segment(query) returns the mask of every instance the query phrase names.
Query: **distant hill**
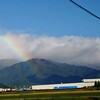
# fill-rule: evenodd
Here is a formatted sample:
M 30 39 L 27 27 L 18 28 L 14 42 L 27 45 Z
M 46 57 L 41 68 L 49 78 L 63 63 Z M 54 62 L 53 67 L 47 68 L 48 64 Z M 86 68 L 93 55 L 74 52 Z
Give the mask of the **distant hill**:
M 0 66 L 0 70 L 4 68 L 4 67 L 1 63 Z
M 6 67 L 10 66 L 19 62 L 21 62 L 19 60 L 15 59 L 1 59 L 0 62 L 0 70 Z
M 0 83 L 0 88 L 7 88 L 9 87 L 5 85 Z
M 43 59 L 32 59 L 25 62 L 23 62 L 16 64 L 15 64 L 9 67 L 5 68 L 0 71 L 0 83 L 7 84 L 5 85 L 12 86 L 20 86 L 24 85 L 41 84 L 48 84 L 57 83 L 74 82 L 78 82 L 82 80 L 84 78 L 94 78 L 99 77 L 100 73 L 100 71 L 98 70 L 97 70 L 83 66 L 76 66 L 63 63 L 61 63 L 50 61 Z

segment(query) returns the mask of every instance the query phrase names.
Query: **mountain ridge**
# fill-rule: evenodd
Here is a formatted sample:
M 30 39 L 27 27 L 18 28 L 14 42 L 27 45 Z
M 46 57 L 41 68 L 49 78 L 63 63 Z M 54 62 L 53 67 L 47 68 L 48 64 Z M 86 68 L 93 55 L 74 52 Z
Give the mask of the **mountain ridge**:
M 17 59 L 1 59 L 0 62 L 0 70 L 9 66 L 11 66 L 15 64 L 21 62 Z
M 64 82 L 62 83 L 69 82 L 79 82 L 84 78 L 94 78 L 99 77 L 100 73 L 100 71 L 98 70 L 93 69 L 88 67 L 82 66 L 69 65 L 69 64 L 62 63 L 50 61 L 43 59 L 32 59 L 30 60 L 29 60 L 25 62 L 21 62 L 8 67 L 1 70 L 0 71 L 0 83 L 4 84 L 8 86 L 20 86 L 24 85 L 41 84 L 50 84 L 59 83 Z

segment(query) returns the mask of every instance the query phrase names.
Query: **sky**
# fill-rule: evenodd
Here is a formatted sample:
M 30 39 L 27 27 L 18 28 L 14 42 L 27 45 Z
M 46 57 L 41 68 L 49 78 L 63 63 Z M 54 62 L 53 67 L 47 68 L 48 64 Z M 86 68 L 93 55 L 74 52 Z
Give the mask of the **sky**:
M 31 58 L 41 58 L 50 59 L 55 61 L 64 62 L 72 64 L 91 65 L 93 64 L 100 65 L 100 20 L 97 19 L 81 9 L 74 5 L 68 0 L 0 0 L 0 59 L 17 58 L 27 60 Z M 100 0 L 73 0 L 76 2 L 87 9 L 95 14 L 100 17 Z
M 5 30 L 9 31 L 18 32 L 25 32 L 29 34 L 47 35 L 54 36 L 72 35 L 81 36 L 92 37 L 96 37 L 100 36 L 100 21 L 82 10 L 74 5 L 68 0 L 0 0 L 0 30 L 6 31 Z M 95 14 L 99 16 L 100 16 L 100 0 L 73 0 L 78 3 Z

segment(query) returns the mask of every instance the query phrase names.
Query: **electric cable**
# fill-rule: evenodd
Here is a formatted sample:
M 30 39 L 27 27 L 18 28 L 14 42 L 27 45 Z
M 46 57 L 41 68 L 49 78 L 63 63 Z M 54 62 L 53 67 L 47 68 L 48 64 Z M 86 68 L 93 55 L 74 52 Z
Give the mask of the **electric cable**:
M 68 0 L 71 2 L 75 5 L 88 13 L 96 18 L 100 20 L 100 17 L 96 15 L 90 11 L 80 5 L 72 0 Z

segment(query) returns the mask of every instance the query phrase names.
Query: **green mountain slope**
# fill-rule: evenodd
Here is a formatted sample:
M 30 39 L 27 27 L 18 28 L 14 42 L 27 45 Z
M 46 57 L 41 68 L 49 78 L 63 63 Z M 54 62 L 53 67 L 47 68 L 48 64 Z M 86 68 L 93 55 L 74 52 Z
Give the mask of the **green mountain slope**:
M 20 86 L 24 85 L 39 84 L 48 84 L 53 83 L 70 82 L 75 82 L 80 81 L 84 78 L 94 78 L 100 75 L 100 71 L 90 68 L 81 66 L 77 66 L 66 64 L 59 63 L 45 60 L 43 59 L 31 59 L 31 60 L 24 62 L 19 63 L 14 65 L 10 67 L 8 67 L 0 71 L 0 83 L 7 84 L 5 85 L 12 86 Z

